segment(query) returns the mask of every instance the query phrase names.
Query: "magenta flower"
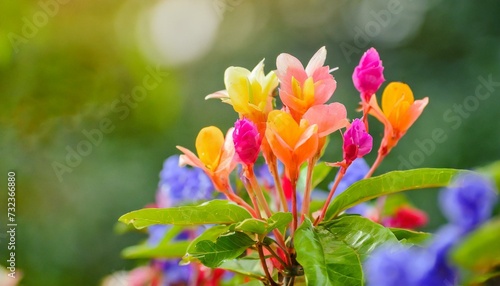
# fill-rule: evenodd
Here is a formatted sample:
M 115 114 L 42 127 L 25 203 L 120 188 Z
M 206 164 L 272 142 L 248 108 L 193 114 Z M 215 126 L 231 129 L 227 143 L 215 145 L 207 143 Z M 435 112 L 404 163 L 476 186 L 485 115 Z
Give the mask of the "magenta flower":
M 375 94 L 385 80 L 383 73 L 384 68 L 381 61 L 378 53 L 375 48 L 371 48 L 365 52 L 361 58 L 358 66 L 354 70 L 352 77 L 355 88 L 360 92 L 363 101 L 368 102 L 373 94 Z
M 345 164 L 350 165 L 355 159 L 363 157 L 371 151 L 373 143 L 373 140 L 370 134 L 366 132 L 365 124 L 359 119 L 355 119 L 347 130 L 344 134 L 343 138 L 344 138 L 343 148 Z
M 244 118 L 236 121 L 234 126 L 233 139 L 236 154 L 239 159 L 239 161 L 247 165 L 254 164 L 259 154 L 260 150 L 261 138 L 258 132 L 256 125 L 248 119 Z

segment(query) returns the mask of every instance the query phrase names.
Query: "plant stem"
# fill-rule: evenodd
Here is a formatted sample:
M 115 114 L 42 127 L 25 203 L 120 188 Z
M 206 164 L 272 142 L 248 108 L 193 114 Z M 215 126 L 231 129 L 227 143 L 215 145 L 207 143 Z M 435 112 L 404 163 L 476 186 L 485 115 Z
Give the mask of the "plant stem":
M 287 263 L 283 260 L 281 258 L 271 247 L 267 245 L 263 245 L 271 254 L 274 257 L 282 264 L 285 269 L 287 267 Z
M 291 182 L 292 192 L 291 190 L 292 196 L 292 222 L 291 233 L 291 237 L 293 237 L 294 233 L 297 228 L 298 224 L 298 219 L 297 204 L 297 200 L 296 189 L 297 181 L 296 179 L 292 179 Z
M 250 198 L 254 207 L 254 209 L 258 217 L 256 217 L 260 219 L 262 218 L 259 207 L 258 201 L 257 201 L 255 192 L 254 192 L 250 183 L 247 178 L 242 177 L 241 179 Z
M 388 154 L 383 154 L 379 149 L 378 155 L 375 161 L 371 167 L 369 171 L 365 176 L 364 179 L 371 177 L 376 169 L 378 168 L 381 163 L 387 155 Z
M 273 178 L 275 185 L 275 191 L 278 193 L 282 207 L 284 212 L 289 212 L 286 198 L 279 175 L 277 167 L 276 161 L 270 165 L 268 161 L 269 170 Z
M 262 249 L 262 245 L 259 243 L 257 246 L 258 251 L 262 266 L 268 281 L 269 281 L 270 285 L 274 286 L 278 286 L 278 285 L 273 279 L 270 273 L 266 263 L 264 254 Z
M 301 212 L 301 221 L 304 221 L 306 216 L 308 216 L 310 207 L 310 200 L 312 189 L 312 179 L 315 163 L 316 165 L 317 157 L 315 156 L 309 160 L 307 169 L 306 184 L 304 195 L 303 204 Z
M 224 193 L 228 199 L 245 208 L 253 217 L 258 218 L 259 216 L 251 206 L 247 203 L 240 197 L 236 195 L 230 186 L 229 186 L 226 192 L 224 192 Z
M 339 174 L 336 179 L 324 204 L 319 216 L 318 217 L 314 222 L 314 226 L 318 225 L 323 219 L 326 214 L 327 209 L 334 194 L 336 189 L 338 186 L 341 180 L 345 174 L 347 167 L 341 167 L 339 171 Z
M 259 185 L 254 173 L 253 166 L 250 165 L 245 167 L 247 172 L 248 179 L 250 182 L 251 188 L 253 189 L 253 193 L 255 194 L 259 204 L 264 210 L 268 218 L 272 215 L 272 213 L 266 199 L 265 198 Z

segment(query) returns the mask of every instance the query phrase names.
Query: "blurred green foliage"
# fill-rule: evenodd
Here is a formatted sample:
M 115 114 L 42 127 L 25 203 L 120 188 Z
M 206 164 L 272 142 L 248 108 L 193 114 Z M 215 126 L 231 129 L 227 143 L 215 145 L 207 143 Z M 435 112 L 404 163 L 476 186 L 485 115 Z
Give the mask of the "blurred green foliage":
M 498 23 L 499 1 L 489 0 L 480 2 L 443 0 L 413 1 L 297 1 L 247 1 L 197 0 L 189 14 L 196 19 L 208 6 L 217 18 L 217 30 L 206 52 L 191 60 L 174 66 L 167 65 L 155 54 L 146 54 L 148 42 L 147 23 L 156 4 L 173 0 L 144 3 L 137 1 L 3 1 L 0 6 L 0 145 L 2 179 L 10 169 L 17 172 L 17 266 L 24 274 L 22 285 L 97 285 L 102 277 L 118 270 L 130 269 L 134 263 L 120 259 L 120 250 L 138 241 L 140 235 L 119 236 L 113 232 L 113 226 L 120 215 L 153 201 L 162 160 L 176 152 L 175 144 L 192 148 L 197 131 L 205 125 L 217 125 L 224 129 L 232 125 L 237 116 L 230 107 L 215 101 L 203 101 L 205 95 L 223 88 L 224 69 L 232 65 L 253 68 L 262 58 L 266 58 L 266 71 L 274 69 L 276 55 L 287 51 L 305 62 L 321 45 L 328 48 L 327 64 L 341 68 L 334 73 L 339 85 L 332 100 L 344 102 L 351 118 L 358 116 L 355 112 L 359 98 L 351 82 L 352 71 L 363 51 L 372 46 L 377 48 L 384 62 L 386 80 L 408 82 L 417 98 L 430 96 L 430 103 L 423 115 L 380 168 L 379 173 L 407 166 L 406 161 L 414 167 L 470 168 L 486 164 L 500 158 L 500 133 L 498 128 L 499 86 L 491 85 L 489 98 L 474 101 L 477 87 L 483 84 L 481 78 L 500 82 L 500 27 Z M 76 149 L 87 138 L 83 132 L 98 129 L 103 119 L 111 121 L 114 130 L 102 134 L 102 141 L 92 145 L 91 151 L 59 178 L 53 163 L 67 164 L 68 148 Z M 126 113 L 113 109 L 139 86 L 143 86 L 149 69 L 159 68 L 166 74 L 154 89 L 147 89 L 147 95 Z M 442 222 L 434 200 L 435 191 L 410 195 L 413 204 L 431 213 L 430 230 Z M 204 28 L 204 21 L 187 23 L 165 20 L 163 29 L 174 28 L 180 37 Z M 327 157 L 336 160 L 339 155 L 339 138 L 334 137 L 326 151 Z M 6 256 L 4 236 L 0 236 L 0 261 L 5 261 Z M 436 127 L 447 137 L 437 142 L 431 138 Z M 383 130 L 372 120 L 371 131 L 376 139 Z M 0 189 L 0 202 L 6 202 L 5 184 Z M 165 39 L 169 43 L 183 44 L 180 38 Z M 390 13 L 388 4 L 397 7 L 398 13 Z M 2 204 L 2 223 L 7 216 Z M 346 54 L 346 46 L 351 46 L 351 54 Z M 30 32 L 27 21 L 35 27 Z M 186 51 L 194 44 L 187 42 Z M 375 153 L 367 158 L 373 161 Z

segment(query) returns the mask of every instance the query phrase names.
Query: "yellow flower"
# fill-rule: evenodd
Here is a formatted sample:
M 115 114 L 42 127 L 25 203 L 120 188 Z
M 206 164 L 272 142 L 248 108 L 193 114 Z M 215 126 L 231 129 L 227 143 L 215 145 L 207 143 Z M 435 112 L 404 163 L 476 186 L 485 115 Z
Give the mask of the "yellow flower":
M 414 100 L 413 93 L 408 85 L 400 82 L 391 82 L 385 89 L 382 96 L 382 108 L 381 110 L 374 96 L 370 100 L 371 114 L 381 121 L 385 126 L 384 138 L 382 142 L 383 153 L 388 153 L 399 141 L 418 118 L 421 114 L 428 103 L 429 99 L 426 97 L 420 100 Z
M 264 60 L 263 60 L 251 71 L 241 67 L 230 67 L 226 69 L 224 78 L 226 90 L 220 91 L 207 96 L 206 99 L 213 98 L 219 98 L 224 102 L 232 105 L 235 111 L 239 113 L 240 117 L 245 117 L 257 124 L 267 121 L 267 115 L 273 108 L 273 92 L 276 88 L 278 84 L 277 75 L 273 72 L 269 72 L 266 76 L 263 71 L 264 65 Z

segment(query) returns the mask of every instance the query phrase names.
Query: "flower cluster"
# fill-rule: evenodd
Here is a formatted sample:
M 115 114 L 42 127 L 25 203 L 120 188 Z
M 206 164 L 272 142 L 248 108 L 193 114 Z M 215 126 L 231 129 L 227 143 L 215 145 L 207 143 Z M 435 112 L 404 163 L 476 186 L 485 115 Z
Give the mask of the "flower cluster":
M 183 154 L 166 160 L 162 173 L 157 195 L 157 205 L 166 213 L 154 212 L 129 213 L 120 219 L 125 222 L 148 227 L 150 237 L 146 243 L 149 248 L 163 246 L 166 238 L 176 246 L 179 242 L 194 241 L 187 248 L 183 263 L 193 263 L 182 270 L 177 270 L 179 260 L 154 259 L 147 271 L 167 285 L 187 283 L 194 285 L 210 285 L 221 279 L 222 271 L 201 267 L 198 261 L 209 267 L 218 267 L 229 260 L 248 256 L 246 263 L 258 261 L 257 271 L 238 270 L 239 265 L 233 264 L 225 265 L 226 269 L 258 279 L 266 285 L 293 285 L 296 277 L 306 275 L 306 280 L 315 279 L 314 267 L 303 265 L 305 248 L 309 252 L 309 243 L 323 243 L 320 239 L 306 240 L 312 237 L 326 235 L 325 227 L 338 216 L 356 220 L 363 227 L 385 229 L 388 236 L 395 236 L 385 227 L 418 228 L 427 222 L 426 215 L 403 200 L 395 207 L 385 208 L 384 186 L 379 191 L 366 187 L 365 195 L 352 202 L 340 198 L 354 182 L 370 178 L 382 162 L 421 114 L 428 102 L 428 97 L 417 101 L 407 83 L 391 82 L 384 89 L 379 107 L 376 94 L 384 82 L 384 68 L 378 52 L 372 47 L 364 54 L 352 75 L 353 83 L 360 95 L 361 116 L 349 119 L 345 105 L 332 101 L 337 84 L 332 72 L 337 70 L 326 65 L 327 48 L 323 47 L 316 52 L 305 66 L 294 56 L 284 53 L 276 58 L 277 70 L 264 73 L 264 59 L 251 71 L 241 67 L 229 67 L 224 74 L 225 89 L 209 95 L 205 99 L 216 98 L 231 106 L 237 114 L 234 125 L 225 132 L 213 125 L 201 129 L 196 138 L 193 151 L 181 146 L 176 146 Z M 368 119 L 370 115 L 385 126 L 375 161 L 370 166 L 363 158 L 372 151 L 376 139 L 369 132 Z M 329 187 L 330 191 L 317 195 L 318 176 L 325 178 L 330 167 L 338 168 L 337 175 Z M 341 154 L 338 159 L 326 161 L 323 156 L 325 150 L 334 148 Z M 180 205 L 209 200 L 217 196 L 226 198 L 185 208 L 172 208 Z M 343 142 L 337 146 L 328 145 L 330 136 L 338 136 Z M 359 244 L 371 243 L 372 239 L 359 237 L 363 230 L 352 236 L 360 239 Z M 217 224 L 201 234 L 199 225 Z M 457 210 L 452 206 L 447 208 L 447 214 L 454 216 Z M 375 204 L 366 202 L 374 197 L 381 197 Z M 483 218 L 472 216 L 468 225 Z M 361 214 L 373 220 L 350 215 L 354 213 Z M 468 197 L 456 196 L 454 200 L 463 201 Z M 366 245 L 365 249 L 374 250 L 374 245 Z M 168 225 L 153 225 L 161 221 Z M 321 197 L 321 202 L 312 200 Z M 196 221 L 187 221 L 191 216 Z M 177 223 L 178 228 L 169 226 Z
M 457 270 L 450 261 L 449 256 L 450 250 L 461 241 L 464 237 L 491 217 L 493 207 L 497 199 L 497 195 L 493 186 L 489 180 L 477 174 L 466 174 L 456 178 L 453 184 L 441 192 L 441 209 L 450 222 L 438 230 L 434 237 L 424 248 L 404 246 L 400 244 L 390 245 L 377 249 L 367 261 L 365 265 L 368 283 L 372 286 L 379 285 L 389 286 L 394 285 L 437 285 L 457 285 L 459 278 Z

